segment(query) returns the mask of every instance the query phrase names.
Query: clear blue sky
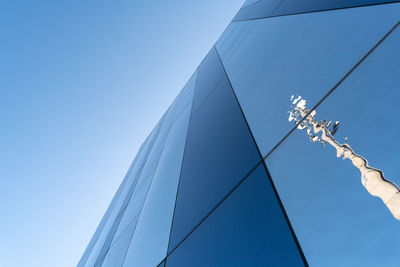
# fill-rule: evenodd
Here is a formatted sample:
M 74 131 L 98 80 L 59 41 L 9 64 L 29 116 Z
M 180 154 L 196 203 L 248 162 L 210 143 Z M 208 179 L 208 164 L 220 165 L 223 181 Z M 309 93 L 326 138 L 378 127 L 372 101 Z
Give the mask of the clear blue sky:
M 140 145 L 240 7 L 244 0 L 196 1 L 173 0 L 168 1 L 27 1 L 0 0 L 0 82 L 1 86 L 0 107 L 0 266 L 72 266 L 77 263 L 102 217 Z

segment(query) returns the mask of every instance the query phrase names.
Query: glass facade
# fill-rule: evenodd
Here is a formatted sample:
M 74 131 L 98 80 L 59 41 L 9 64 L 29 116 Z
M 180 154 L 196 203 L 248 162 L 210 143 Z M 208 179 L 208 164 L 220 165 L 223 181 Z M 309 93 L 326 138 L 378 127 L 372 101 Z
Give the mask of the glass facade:
M 400 5 L 399 1 L 285 0 L 247 0 L 143 144 L 77 266 L 381 266 L 399 266 L 398 259 L 400 231 L 400 191 L 396 184 L 400 184 L 400 145 L 397 107 L 400 99 Z

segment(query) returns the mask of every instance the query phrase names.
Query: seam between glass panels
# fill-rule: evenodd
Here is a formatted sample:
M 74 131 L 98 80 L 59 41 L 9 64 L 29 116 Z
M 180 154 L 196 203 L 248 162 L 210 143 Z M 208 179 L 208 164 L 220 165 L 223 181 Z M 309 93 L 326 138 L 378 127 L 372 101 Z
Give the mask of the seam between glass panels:
M 200 220 L 200 222 L 193 227 L 188 234 L 184 236 L 184 238 L 180 241 L 178 243 L 171 251 L 171 252 L 166 254 L 170 255 L 191 233 L 192 233 L 219 205 L 222 201 L 232 193 L 235 188 L 245 180 L 243 177 L 242 180 L 230 190 L 228 194 L 224 196 L 222 200 L 218 202 L 204 218 Z M 213 46 L 210 51 L 214 49 L 217 55 L 219 61 L 223 69 L 224 73 L 225 76 L 229 83 L 230 87 L 232 87 L 223 65 L 221 61 L 217 50 L 215 46 Z M 193 110 L 192 111 L 190 119 L 190 121 L 196 112 L 197 112 L 201 105 L 199 105 L 196 110 L 191 109 Z M 246 177 L 262 162 L 258 162 L 255 167 L 248 172 L 245 176 Z M 209 93 L 201 104 L 203 104 L 205 101 L 211 94 L 215 89 L 215 85 L 214 88 L 210 93 Z M 180 183 L 181 179 L 180 178 L 177 193 L 177 197 L 178 199 L 179 187 Z M 256 147 L 258 152 L 258 148 L 253 137 L 253 141 Z M 260 152 L 258 158 L 262 160 L 262 156 Z M 172 221 L 171 228 L 170 237 L 171 239 L 171 236 L 173 223 Z M 174 212 L 174 216 L 175 216 L 175 212 L 177 199 L 176 199 Z M 196 82 L 195 91 L 197 86 L 197 81 L 198 75 L 196 78 Z M 249 128 L 248 127 L 251 137 L 253 135 L 252 134 Z M 238 104 L 235 94 L 234 96 L 237 104 Z M 183 165 L 184 159 L 183 157 L 181 169 Z M 170 246 L 170 242 L 169 241 L 168 249 L 169 251 Z M 222 80 L 222 76 L 218 81 L 217 83 Z M 190 124 L 189 120 L 188 131 L 189 131 Z M 238 105 L 239 109 L 241 110 L 240 106 Z M 246 124 L 248 128 L 246 120 L 245 121 Z M 187 143 L 188 134 L 186 140 Z M 243 117 L 243 113 L 241 112 L 241 113 Z M 185 144 L 185 149 L 186 147 L 186 143 Z M 199 70 L 198 73 L 199 75 Z M 182 168 L 181 170 L 182 173 Z
M 94 264 L 96 264 L 106 243 L 109 238 L 110 232 L 113 226 L 113 225 L 120 215 L 121 211 L 122 211 L 121 207 L 122 207 L 125 201 L 129 194 L 130 189 L 129 189 L 126 195 L 122 196 L 123 200 L 121 198 L 122 204 L 119 208 L 119 210 L 114 220 L 111 224 L 111 227 L 109 231 L 106 235 L 106 237 L 98 255 L 97 256 Z M 126 175 L 117 191 L 124 186 L 128 186 L 130 188 L 133 186 L 135 189 L 136 185 L 135 182 L 135 178 L 132 178 L 132 180 L 130 184 L 128 184 L 129 175 L 131 174 L 133 168 L 134 168 L 133 164 L 136 160 L 136 156 L 140 156 L 137 154 L 134 159 L 128 170 Z M 149 137 L 153 132 L 154 131 L 159 131 L 160 128 L 163 123 L 163 120 L 165 116 L 165 113 L 160 120 L 152 130 L 149 136 L 145 139 L 144 144 L 149 138 Z M 138 169 L 138 173 L 139 171 L 141 172 L 144 165 Z M 158 137 L 154 137 L 153 144 L 157 138 Z M 117 200 L 121 197 L 122 191 L 121 192 Z M 84 265 L 86 265 L 89 257 L 86 260 Z M 152 147 L 152 145 L 148 144 L 150 145 L 150 151 Z M 147 157 L 145 161 L 143 164 L 145 164 L 147 160 Z M 97 243 L 97 241 L 100 235 L 99 235 L 96 240 Z M 141 148 L 143 145 L 142 143 Z M 140 153 L 140 151 L 137 152 Z M 159 127 L 156 126 L 161 126 Z M 112 204 L 111 202 L 110 205 Z
M 174 103 L 175 99 L 172 103 L 163 114 L 161 118 L 156 124 L 150 132 L 148 136 L 147 136 L 142 144 L 139 148 L 138 152 L 136 153 L 140 153 L 141 149 L 153 132 L 153 131 L 157 130 L 156 129 L 158 125 L 160 130 L 161 128 L 163 123 L 163 119 L 166 118 L 167 115 L 171 107 Z M 127 179 L 133 167 L 133 163 L 135 162 L 137 154 L 134 159 L 128 170 L 127 175 L 126 173 L 125 177 L 121 183 L 120 187 L 118 189 L 126 182 L 126 177 Z M 171 121 L 170 129 L 175 125 L 177 121 L 173 121 L 172 123 Z M 106 251 L 105 257 L 107 254 L 109 249 L 111 248 L 112 244 L 110 244 L 110 248 Z M 92 246 L 92 248 L 95 244 L 95 241 Z M 118 217 L 121 211 L 120 211 L 117 216 Z M 180 93 L 178 93 L 177 97 L 178 97 Z M 138 215 L 139 215 L 141 211 L 139 211 Z M 98 236 L 96 239 L 96 243 L 98 238 Z M 85 265 L 87 261 L 87 259 L 86 258 Z M 146 199 L 147 197 L 147 192 L 146 194 Z M 117 239 L 119 237 L 118 235 Z M 168 136 L 169 132 L 167 135 Z M 84 251 L 85 252 L 87 249 Z
M 103 256 L 101 256 L 101 251 L 96 260 L 94 266 L 100 266 L 103 264 L 104 260 L 108 253 L 110 248 L 111 248 L 113 242 L 112 242 L 119 227 L 120 223 L 123 218 L 125 214 L 126 209 L 129 204 L 131 200 L 137 185 L 138 181 L 137 179 L 135 186 L 128 191 L 127 202 L 126 206 L 121 209 L 113 223 L 117 223 L 114 233 L 109 232 L 107 237 L 103 245 L 102 250 L 106 247 L 107 240 L 111 239 L 110 243 Z M 140 211 L 136 216 L 134 217 L 138 217 L 140 215 Z M 144 166 L 141 168 L 141 172 L 143 170 Z M 119 222 L 118 223 L 115 221 L 119 220 Z M 130 190 L 131 192 L 130 194 L 129 192 Z M 147 163 L 147 158 L 146 161 Z M 112 229 L 113 225 L 111 228 Z
M 123 266 L 129 249 L 132 243 L 132 241 L 135 235 L 137 224 L 138 224 L 140 219 L 141 213 L 146 202 L 148 195 L 149 192 L 153 182 L 155 174 L 157 170 L 162 154 L 163 154 L 165 145 L 173 127 L 176 122 L 175 120 L 175 122 L 171 122 L 171 125 L 168 126 L 168 131 L 167 135 L 166 135 L 162 145 L 159 157 L 158 157 L 156 165 L 153 173 L 151 179 L 150 184 L 147 190 L 145 198 L 142 206 L 138 214 L 138 217 L 137 222 L 135 227 L 135 231 L 133 232 L 132 237 L 129 241 L 129 243 L 122 262 L 122 266 Z M 107 250 L 107 252 L 106 255 L 108 252 Z
M 115 240 L 113 239 L 112 243 L 111 241 L 110 249 L 114 246 L 116 242 L 122 238 L 125 232 L 138 217 L 140 213 L 141 209 L 135 216 L 132 220 L 130 220 L 126 227 L 122 230 L 121 229 L 121 233 L 116 237 L 115 236 Z M 108 252 L 107 250 L 106 257 Z
M 168 243 L 167 250 L 167 255 L 168 255 L 171 239 L 171 235 L 173 227 L 175 216 L 176 208 L 176 204 L 178 199 L 178 195 L 180 186 L 182 170 L 183 165 L 185 157 L 186 148 L 189 132 L 189 130 L 191 122 L 193 109 L 193 103 L 196 90 L 197 86 L 199 70 L 201 64 L 201 62 L 199 66 L 196 70 L 196 77 L 195 84 L 193 90 L 193 95 L 190 110 L 191 108 L 190 113 L 187 128 L 185 142 L 185 146 L 184 144 L 182 159 L 180 169 L 179 178 L 176 192 L 176 196 L 174 205 L 173 214 L 171 222 L 171 227 L 170 227 Z M 202 63 L 204 60 L 207 56 L 203 59 Z
M 279 7 L 280 7 L 284 0 L 281 0 L 279 4 L 275 7 L 271 13 L 271 17 L 275 12 Z
M 240 106 L 235 93 L 226 72 L 221 60 L 217 50 L 217 54 L 221 64 L 222 64 L 223 69 L 235 98 L 237 104 L 240 110 L 247 127 L 254 143 L 257 149 L 260 160 L 254 167 L 249 170 L 249 171 L 215 206 L 208 212 L 206 216 L 200 220 L 200 222 L 196 224 L 184 238 L 180 241 L 178 243 L 167 255 L 160 263 L 161 264 L 165 259 L 166 265 L 168 261 L 168 257 L 199 227 L 218 207 L 238 188 L 253 172 L 256 169 L 261 165 L 263 165 L 265 171 L 276 197 L 286 220 L 295 242 L 298 247 L 299 253 L 302 258 L 304 265 L 308 267 L 308 264 L 299 245 L 296 237 L 289 221 L 285 212 L 284 211 L 283 206 L 278 196 L 272 180 L 267 169 L 266 168 L 264 160 L 262 159 L 262 155 L 256 143 L 252 133 L 250 129 L 246 119 Z
M 304 14 L 308 14 L 320 12 L 329 12 L 339 10 L 349 9 L 367 7 L 371 6 L 386 5 L 395 4 L 400 3 L 400 1 L 394 1 L 396 2 L 379 3 L 364 5 L 358 5 L 354 6 L 325 9 L 309 11 L 297 12 L 290 13 L 278 15 L 273 15 L 273 14 L 276 10 L 276 8 L 273 12 L 272 15 L 263 17 L 258 17 L 245 19 L 237 20 L 232 20 L 232 23 L 239 22 L 250 21 L 266 19 L 279 17 L 297 15 Z
M 225 200 L 237 187 L 241 185 L 246 178 L 262 163 L 264 167 L 267 175 L 271 180 L 271 176 L 265 164 L 265 160 L 293 131 L 297 128 L 297 124 L 292 130 L 290 130 L 288 134 L 269 152 L 262 159 L 259 163 L 257 163 L 255 167 L 253 167 L 231 191 L 227 193 L 225 197 L 219 202 L 216 205 L 192 230 L 175 246 L 176 247 L 170 251 L 164 259 L 161 260 L 159 264 L 163 263 L 163 261 L 167 262 L 169 256 L 188 238 L 195 229 L 200 226 L 204 220 L 208 218 L 208 217 L 221 203 L 225 201 Z M 399 21 L 362 57 L 339 81 L 312 109 L 310 112 L 318 107 L 338 86 L 359 66 L 379 45 L 400 25 L 400 21 Z M 226 75 L 229 82 L 230 82 L 228 75 Z M 218 50 L 216 48 L 218 56 L 219 56 Z M 257 149 L 258 149 L 257 143 L 256 145 Z M 233 87 L 231 85 L 232 89 L 233 91 Z M 252 136 L 252 132 L 250 131 L 250 132 Z
M 227 193 L 225 197 L 219 202 L 216 205 L 187 235 L 179 242 L 171 252 L 167 253 L 167 256 L 160 261 L 159 265 L 163 263 L 163 262 L 167 263 L 168 257 L 189 237 L 193 231 L 199 227 L 202 223 L 221 203 L 225 201 L 228 196 L 239 186 L 240 186 L 247 177 L 262 163 L 264 167 L 267 175 L 271 180 L 271 176 L 265 164 L 265 160 L 293 131 L 297 128 L 297 124 L 286 136 L 276 145 L 275 145 L 273 149 L 264 156 L 260 162 L 255 165 L 239 182 L 231 191 Z M 399 21 L 363 56 L 339 81 L 312 109 L 310 112 L 319 106 L 339 85 L 360 65 L 380 44 L 399 26 L 400 22 Z M 389 4 L 394 4 L 398 2 L 393 2 L 391 3 L 384 3 L 380 4 L 364 5 L 369 6 Z M 305 13 L 323 12 L 328 10 L 323 11 L 319 11 L 307 12 Z M 346 8 L 338 8 L 340 9 L 357 8 L 355 7 L 348 7 Z M 175 214 L 176 203 L 175 201 L 174 216 Z M 229 82 L 230 82 L 228 75 L 226 74 Z M 218 57 L 219 55 L 218 50 L 215 48 L 217 51 Z M 178 186 L 177 195 L 179 190 L 179 184 Z M 234 22 L 241 22 L 239 21 L 231 21 Z M 196 85 L 197 83 L 197 76 L 196 78 Z M 294 13 L 289 15 L 295 15 Z M 189 127 L 190 125 L 190 119 L 189 121 Z M 257 149 L 258 149 L 257 143 L 256 145 Z M 182 163 L 183 166 L 184 157 Z M 170 232 L 170 238 L 171 236 L 171 230 Z M 286 15 L 280 15 L 283 16 L 288 16 Z M 359 7 L 364 7 L 363 5 Z M 335 8 L 331 10 L 336 10 Z M 252 136 L 252 132 L 250 131 L 250 132 Z M 231 86 L 233 91 L 232 84 Z M 172 231 L 172 224 L 171 229 Z M 169 243 L 168 248 L 169 248 Z
M 204 222 L 221 204 L 239 187 L 252 173 L 255 170 L 262 164 L 263 164 L 263 160 L 261 159 L 237 184 L 213 207 L 200 221 L 200 222 L 196 224 L 190 232 L 180 241 L 178 243 L 171 251 L 171 252 L 167 254 L 166 261 L 167 264 L 167 259 L 186 239 Z M 161 263 L 164 259 L 160 262 Z
M 100 266 L 103 264 L 104 260 L 107 255 L 110 248 L 112 244 L 112 242 L 122 220 L 126 210 L 128 206 L 131 201 L 141 174 L 148 161 L 151 150 L 155 148 L 154 146 L 158 138 L 160 137 L 161 129 L 164 125 L 165 121 L 164 121 L 159 125 L 159 129 L 158 136 L 154 140 L 153 144 L 151 145 L 149 153 L 147 156 L 146 160 L 141 169 L 141 172 L 136 183 L 132 189 L 133 184 L 131 185 L 131 189 L 128 191 L 126 206 L 124 201 L 122 208 L 119 212 L 113 224 L 116 223 L 118 224 L 115 229 L 114 233 L 109 232 L 106 239 L 104 244 L 102 250 L 105 248 L 107 240 L 111 239 L 110 243 L 103 256 L 99 255 L 96 260 L 94 266 Z M 169 127 L 168 132 L 162 145 L 161 149 L 160 156 L 157 161 L 157 163 L 152 176 L 149 187 L 147 190 L 145 200 L 149 190 L 153 179 L 155 171 L 157 168 L 160 157 L 167 138 L 170 132 L 171 126 L 165 125 L 165 126 Z M 138 216 L 138 222 L 140 218 L 141 209 L 142 211 L 143 205 L 139 212 L 135 217 Z M 165 114 L 165 119 L 170 108 L 168 108 Z M 119 216 L 121 216 L 118 223 L 117 221 Z M 113 226 L 109 229 L 111 230 Z M 136 230 L 136 225 L 135 228 Z
M 306 115 L 273 147 L 263 158 L 265 160 L 275 151 L 277 147 L 281 145 L 291 134 L 304 119 L 312 112 L 331 94 L 340 86 L 347 77 L 351 75 L 351 74 L 368 56 L 373 53 L 378 46 L 400 25 L 400 20 L 373 46 L 349 71 L 322 97 L 315 105 L 314 105 Z
M 283 214 L 296 245 L 305 266 L 308 266 L 308 264 L 296 235 L 294 230 L 291 224 L 289 219 L 282 202 L 280 198 L 274 183 L 268 170 L 264 160 L 262 156 L 262 154 L 257 144 L 249 125 L 242 108 L 237 97 L 227 73 L 219 54 L 216 48 L 215 48 L 217 52 L 218 57 L 227 78 L 233 94 L 235 98 L 237 104 L 239 108 L 245 123 L 250 134 L 259 156 L 261 158 L 264 169 L 266 172 L 269 181 L 274 193 Z
M 92 252 L 94 247 L 98 240 L 109 218 L 105 218 L 106 215 L 110 215 L 113 209 L 115 204 L 119 199 L 121 197 L 122 190 L 119 192 L 121 192 L 119 195 L 118 191 L 124 186 L 125 186 L 132 167 L 133 161 L 125 176 L 123 180 L 118 188 L 116 193 L 118 195 L 115 199 L 115 201 L 113 207 L 110 206 L 113 204 L 114 198 L 111 201 L 103 217 L 95 231 L 96 232 L 93 234 L 93 238 L 94 236 L 99 229 L 99 233 L 93 241 L 94 242 L 90 242 L 93 240 L 90 240 L 88 245 L 81 257 L 81 258 L 78 263 L 78 265 L 82 264 L 82 266 L 86 265 L 87 261 L 89 258 Z M 80 261 L 82 260 L 84 256 L 86 257 L 85 261 L 81 263 Z M 104 219 L 104 223 L 102 225 L 102 223 Z
M 262 0 L 257 0 L 257 1 L 253 3 L 243 7 L 244 3 L 243 4 L 242 6 L 234 16 L 233 18 L 235 18 L 239 13 L 239 12 L 248 10 L 254 7 L 254 5 L 259 3 Z
M 109 218 L 105 220 L 104 220 L 105 216 L 111 214 L 113 209 L 115 205 L 122 195 L 123 187 L 126 186 L 129 180 L 129 177 L 138 159 L 143 151 L 142 148 L 143 148 L 143 144 L 147 141 L 148 138 L 146 138 L 142 145 L 139 148 L 136 155 L 135 156 L 130 165 L 127 172 L 124 177 L 115 194 L 107 208 L 105 213 L 103 217 L 95 231 L 96 232 L 93 234 L 93 238 L 94 236 L 99 229 L 99 232 L 99 233 L 96 238 L 93 242 L 89 241 L 89 243 L 82 256 L 79 262 L 78 261 L 78 265 L 85 255 L 85 252 L 88 251 L 85 262 L 80 263 L 84 266 L 87 262 L 92 251 L 106 224 Z M 156 126 L 152 129 L 152 130 L 149 135 L 150 136 Z M 100 231 L 100 227 L 101 225 L 101 229 Z
M 260 2 L 262 0 L 258 0 L 253 3 L 245 6 L 243 6 L 246 2 L 247 1 L 245 1 L 240 9 L 238 10 L 241 11 L 243 9 L 248 9 L 246 8 L 251 7 L 256 4 Z

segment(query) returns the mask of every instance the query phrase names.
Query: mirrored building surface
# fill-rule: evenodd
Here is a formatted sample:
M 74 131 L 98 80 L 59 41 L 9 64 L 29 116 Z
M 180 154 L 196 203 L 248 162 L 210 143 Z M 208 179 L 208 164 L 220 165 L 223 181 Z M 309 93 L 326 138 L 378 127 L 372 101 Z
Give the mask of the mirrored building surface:
M 206 56 L 175 100 L 142 145 L 77 266 L 350 266 L 399 266 L 400 240 L 400 147 L 399 129 L 400 77 L 400 5 L 399 1 L 285 0 L 247 0 L 218 41 Z

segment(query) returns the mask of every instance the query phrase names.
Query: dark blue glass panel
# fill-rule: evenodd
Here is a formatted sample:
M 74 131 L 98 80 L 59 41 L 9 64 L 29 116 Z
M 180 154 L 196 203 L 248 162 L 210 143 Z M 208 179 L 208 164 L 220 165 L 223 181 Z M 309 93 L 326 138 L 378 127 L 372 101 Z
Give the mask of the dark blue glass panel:
M 395 0 L 282 0 L 261 0 L 248 6 L 243 6 L 236 15 L 233 21 L 239 21 L 272 17 L 277 16 L 294 14 L 320 11 L 324 11 L 345 8 L 365 6 L 378 4 L 400 2 Z
M 208 54 L 201 64 L 198 69 L 198 75 L 203 78 L 197 79 L 196 84 L 195 96 L 193 100 L 193 111 L 194 113 L 215 88 L 219 81 L 225 78 L 225 73 L 219 59 L 215 48 L 213 47 Z
M 222 80 L 212 82 L 206 87 L 195 87 L 195 103 L 196 97 L 205 95 L 197 92 L 199 90 L 207 90 L 211 87 L 215 88 L 197 110 L 192 111 L 184 157 L 170 242 L 169 250 L 173 249 L 216 205 L 251 169 L 260 159 L 257 149 L 246 124 L 226 76 Z M 198 78 L 198 84 L 206 83 L 201 79 L 209 79 L 199 71 Z M 221 64 L 216 60 L 212 60 L 217 64 Z
M 348 159 L 343 160 L 337 157 L 335 148 L 328 143 L 324 146 L 318 143 L 312 143 L 305 132 L 297 129 L 267 158 L 266 162 L 301 246 L 310 266 L 399 266 L 400 221 L 393 216 L 381 199 L 370 195 L 364 186 L 365 182 L 359 169 Z M 400 92 L 400 30 L 399 25 L 357 68 L 316 110 L 315 121 L 328 120 L 339 121 L 339 127 L 334 137 L 339 144 L 348 144 L 354 152 L 368 160 L 369 166 L 382 170 L 384 177 L 400 186 L 400 172 L 399 163 L 400 147 L 398 115 Z M 306 100 L 308 95 L 302 95 Z
M 292 125 L 288 124 L 287 119 L 288 104 L 292 94 L 306 95 L 310 106 L 314 105 L 335 86 L 340 79 L 396 24 L 399 20 L 400 4 L 389 4 L 350 9 L 344 9 L 331 12 L 319 12 L 293 16 L 284 16 L 271 19 L 240 22 L 231 23 L 216 45 L 228 75 L 253 134 L 263 156 L 270 152 L 277 143 L 292 129 Z
M 247 179 L 211 213 L 167 259 L 166 267 L 191 266 L 288 266 L 292 267 L 304 265 L 300 254 L 269 181 L 263 165 L 259 165 Z

